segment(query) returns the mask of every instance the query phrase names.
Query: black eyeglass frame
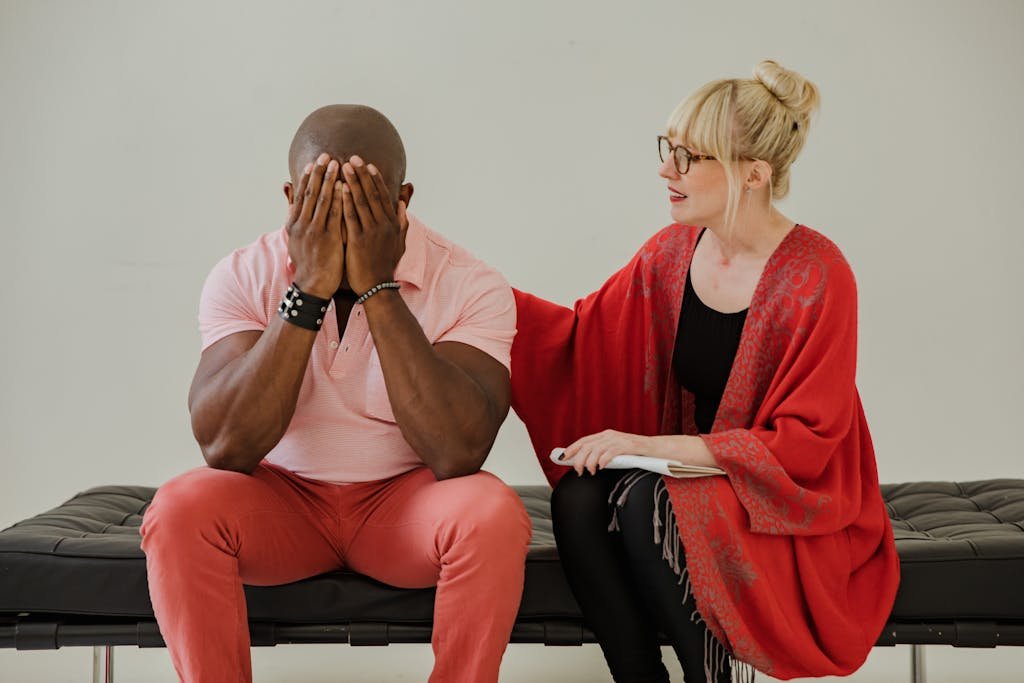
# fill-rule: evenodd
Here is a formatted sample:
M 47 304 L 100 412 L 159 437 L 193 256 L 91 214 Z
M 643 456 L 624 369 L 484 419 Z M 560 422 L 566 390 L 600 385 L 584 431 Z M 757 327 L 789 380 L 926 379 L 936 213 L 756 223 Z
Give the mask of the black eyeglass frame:
M 691 164 L 693 160 L 717 160 L 714 156 L 699 154 L 693 154 L 683 146 L 679 145 L 673 145 L 667 137 L 662 135 L 657 136 L 659 156 L 661 162 L 665 162 L 666 150 L 667 145 L 667 152 L 673 155 L 673 161 L 676 171 L 681 175 L 686 175 L 690 169 Z M 685 168 L 681 167 L 680 151 L 685 159 Z

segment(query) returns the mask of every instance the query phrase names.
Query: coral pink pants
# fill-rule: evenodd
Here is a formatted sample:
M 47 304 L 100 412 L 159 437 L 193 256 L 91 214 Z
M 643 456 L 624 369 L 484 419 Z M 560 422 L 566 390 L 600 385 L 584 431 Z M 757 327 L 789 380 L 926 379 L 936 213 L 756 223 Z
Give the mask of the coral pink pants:
M 248 623 L 242 584 L 275 586 L 344 567 L 393 586 L 411 588 L 437 586 L 432 643 L 436 662 L 429 681 L 495 682 L 521 598 L 527 547 L 531 532 L 530 520 L 515 491 L 487 472 L 439 481 L 425 466 L 386 480 L 339 486 L 302 478 L 280 467 L 264 463 L 251 475 L 202 467 L 179 476 L 162 485 L 145 515 L 141 530 L 154 612 L 180 678 L 189 682 L 251 681 Z

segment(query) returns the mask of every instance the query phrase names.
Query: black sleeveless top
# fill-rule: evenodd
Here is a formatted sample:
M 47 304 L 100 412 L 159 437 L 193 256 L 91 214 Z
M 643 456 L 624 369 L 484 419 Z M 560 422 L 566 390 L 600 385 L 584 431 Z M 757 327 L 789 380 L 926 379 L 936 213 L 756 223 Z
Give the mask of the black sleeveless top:
M 700 433 L 710 433 L 738 347 L 745 320 L 749 309 L 733 313 L 723 313 L 706 306 L 698 297 L 693 287 L 688 268 L 673 356 L 673 369 L 678 383 L 693 394 L 696 402 L 695 421 Z M 705 227 L 698 238 L 698 242 L 705 232 Z

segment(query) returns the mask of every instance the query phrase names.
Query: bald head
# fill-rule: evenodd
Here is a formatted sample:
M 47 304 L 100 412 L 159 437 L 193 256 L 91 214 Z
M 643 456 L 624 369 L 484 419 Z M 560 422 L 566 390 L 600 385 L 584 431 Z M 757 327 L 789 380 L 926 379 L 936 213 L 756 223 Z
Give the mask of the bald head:
M 289 167 L 293 184 L 297 185 L 305 166 L 324 152 L 343 163 L 354 155 L 358 155 L 367 163 L 373 163 L 380 171 L 392 195 L 391 199 L 397 201 L 406 170 L 406 157 L 403 143 L 393 124 L 382 114 L 373 108 L 362 105 L 337 104 L 322 107 L 309 114 L 296 131 L 289 152 Z

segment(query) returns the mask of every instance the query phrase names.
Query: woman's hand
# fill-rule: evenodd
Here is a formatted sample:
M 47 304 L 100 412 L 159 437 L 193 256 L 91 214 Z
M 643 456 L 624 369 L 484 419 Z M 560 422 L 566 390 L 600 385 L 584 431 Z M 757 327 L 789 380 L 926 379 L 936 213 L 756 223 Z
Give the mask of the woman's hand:
M 583 437 L 566 448 L 563 459 L 571 461 L 571 465 L 581 477 L 585 468 L 593 475 L 599 469 L 603 469 L 614 457 L 624 454 L 647 456 L 654 456 L 655 437 L 651 437 L 620 432 L 613 430 L 606 430 L 599 433 Z
M 563 460 L 570 461 L 571 465 L 581 477 L 585 468 L 595 475 L 597 469 L 602 469 L 617 455 L 626 454 L 669 459 L 685 465 L 695 465 L 707 467 L 719 467 L 713 455 L 700 436 L 680 435 L 645 436 L 620 432 L 613 430 L 606 430 L 602 432 L 581 438 L 565 449 Z

